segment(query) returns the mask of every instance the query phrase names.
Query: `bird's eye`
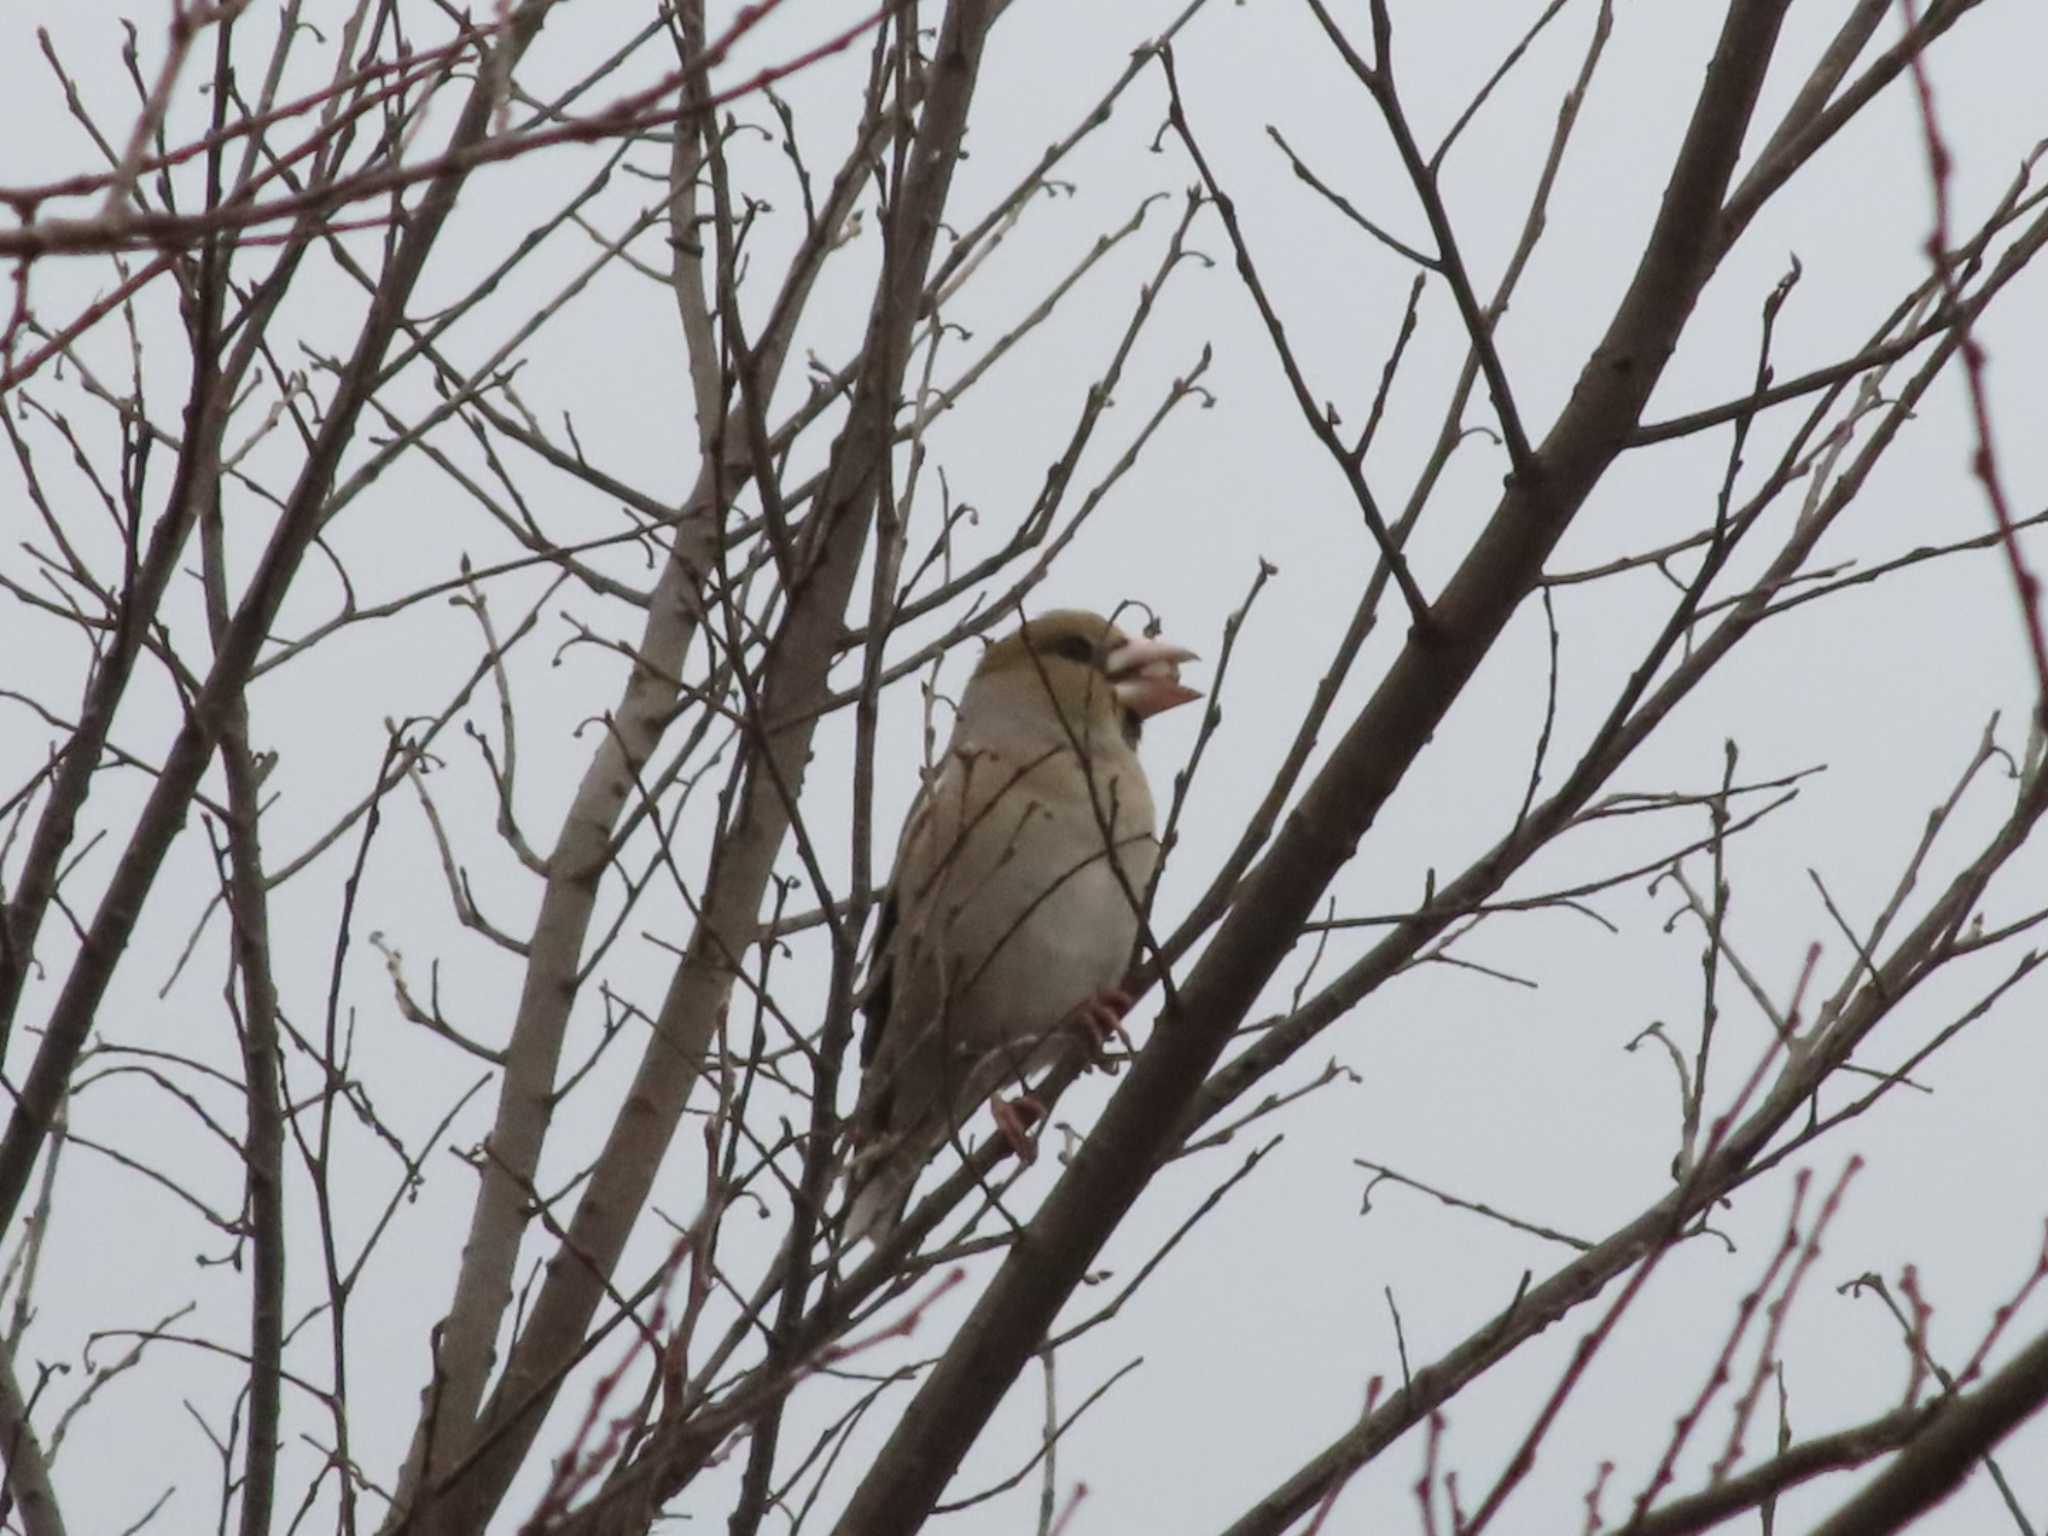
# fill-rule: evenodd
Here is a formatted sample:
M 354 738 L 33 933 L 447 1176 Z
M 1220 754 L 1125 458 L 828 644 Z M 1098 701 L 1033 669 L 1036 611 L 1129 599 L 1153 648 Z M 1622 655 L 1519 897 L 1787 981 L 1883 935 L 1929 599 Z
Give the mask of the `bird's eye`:
M 1069 635 L 1058 638 L 1049 648 L 1052 653 L 1062 658 L 1084 664 L 1091 663 L 1094 658 L 1094 647 L 1086 637 L 1078 635 Z

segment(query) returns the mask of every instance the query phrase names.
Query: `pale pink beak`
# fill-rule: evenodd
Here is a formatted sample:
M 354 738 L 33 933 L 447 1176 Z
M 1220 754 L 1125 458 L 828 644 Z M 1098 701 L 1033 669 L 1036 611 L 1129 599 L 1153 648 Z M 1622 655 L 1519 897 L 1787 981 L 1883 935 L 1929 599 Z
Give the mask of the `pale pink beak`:
M 1201 693 L 1179 682 L 1178 664 L 1198 660 L 1196 653 L 1162 640 L 1141 638 L 1124 642 L 1108 655 L 1104 666 L 1119 704 L 1142 719 L 1201 697 Z

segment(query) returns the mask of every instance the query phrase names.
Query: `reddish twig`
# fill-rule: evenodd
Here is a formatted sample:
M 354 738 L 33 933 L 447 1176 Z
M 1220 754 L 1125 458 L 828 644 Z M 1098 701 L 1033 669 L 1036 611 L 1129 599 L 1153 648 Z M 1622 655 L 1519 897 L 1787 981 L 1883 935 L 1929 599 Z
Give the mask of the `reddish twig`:
M 1438 1536 L 1433 1493 L 1437 1481 L 1442 1439 L 1446 1421 L 1441 1411 L 1433 1410 L 1428 1417 L 1423 1467 L 1414 1489 L 1420 1508 L 1424 1536 Z M 1458 1536 L 1458 1526 L 1454 1521 L 1453 1536 Z
M 2039 580 L 2025 562 L 2018 543 L 2017 528 L 1998 469 L 1985 380 L 1986 356 L 1974 333 L 1948 253 L 1950 221 L 1949 185 L 1953 162 L 1938 121 L 1932 85 L 1920 48 L 1911 53 L 1910 66 L 1926 141 L 1934 199 L 1935 225 L 1925 245 L 1956 325 L 1976 438 L 1971 460 L 1972 472 L 1984 487 L 2018 595 L 2040 692 L 2036 716 L 2048 722 L 2048 632 L 2044 632 Z M 1919 28 L 1916 0 L 1901 0 L 1909 37 Z
M 865 1338 L 830 1347 L 818 1354 L 814 1368 L 836 1364 L 892 1339 L 909 1336 L 915 1332 L 927 1311 L 946 1294 L 965 1280 L 965 1267 L 956 1265 L 948 1271 L 936 1287 L 896 1322 Z
M 655 1313 L 648 1326 L 640 1330 L 616 1366 L 596 1381 L 582 1418 L 566 1449 L 557 1457 L 549 1483 L 523 1530 L 527 1532 L 544 1531 L 567 1510 L 571 1502 L 599 1473 L 613 1462 L 637 1418 L 632 1413 L 614 1416 L 601 1443 L 586 1452 L 599 1417 L 628 1370 L 643 1352 L 651 1350 L 659 1357 L 664 1353 L 657 1342 L 666 1323 L 668 1288 L 685 1255 L 693 1255 L 697 1246 L 695 1230 L 676 1240 L 655 1279 Z
M 1316 1507 L 1314 1515 L 1302 1536 L 1318 1536 L 1343 1492 L 1359 1469 L 1355 1467 L 1344 1476 L 1335 1480 Z M 1368 1382 L 1362 1418 L 1369 1418 L 1377 1404 L 1383 1385 L 1383 1378 L 1376 1374 Z
M 396 75 L 391 87 L 370 100 L 373 105 L 393 89 L 411 86 L 479 39 L 480 33 L 467 29 L 449 43 L 389 60 L 373 61 L 308 94 L 234 122 L 183 145 L 143 159 L 135 168 L 134 180 L 161 173 L 227 145 L 335 102 L 386 74 Z M 25 220 L 44 202 L 70 197 L 84 197 L 109 189 L 116 180 L 116 171 L 80 173 L 57 181 L 26 187 L 0 187 L 0 202 L 14 207 Z
M 1612 1460 L 1603 1460 L 1597 1467 L 1594 1481 L 1584 1498 L 1587 1515 L 1583 1536 L 1595 1536 L 1602 1526 L 1603 1519 L 1600 1513 L 1601 1496 L 1609 1479 L 1616 1468 Z
M 16 318 L 10 322 L 5 339 L 5 357 L 0 359 L 0 395 L 13 388 L 73 344 L 81 334 L 126 302 L 149 282 L 173 268 L 174 257 L 162 254 L 87 307 L 78 317 L 17 365 L 11 363 L 12 344 L 27 318 L 27 281 L 30 258 L 23 258 L 16 266 Z
M 119 162 L 109 180 L 101 214 L 103 221 L 119 220 L 142 173 L 150 141 L 168 115 L 172 92 L 196 37 L 210 25 L 231 23 L 249 0 L 223 0 L 217 4 L 188 7 L 180 0 L 174 0 L 167 52 Z
M 1717 1482 L 1725 1478 L 1742 1455 L 1744 1432 L 1778 1354 L 1778 1342 L 1786 1315 L 1802 1283 L 1819 1254 L 1822 1235 L 1837 1211 L 1848 1183 L 1864 1164 L 1860 1156 L 1851 1157 L 1825 1200 L 1781 1294 L 1766 1311 L 1769 1320 L 1750 1385 L 1737 1402 L 1726 1447 L 1712 1469 L 1712 1479 Z
M 2048 1277 L 2048 1235 L 2044 1235 L 2044 1244 L 2034 1267 L 2012 1299 L 1995 1311 L 1991 1326 L 1963 1370 L 1956 1378 L 1956 1389 L 1967 1385 L 1979 1375 L 1993 1346 L 2013 1316 L 2043 1279 Z
M 1900 1289 L 1912 1311 L 1912 1320 L 1908 1330 L 1909 1376 L 1904 1402 L 1909 1406 L 1916 1404 L 1931 1366 L 1931 1357 L 1928 1351 L 1929 1325 L 1932 1309 L 1920 1290 L 1916 1267 L 1908 1263 L 1900 1275 Z
M 1533 1466 L 1537 1450 L 1594 1357 L 1682 1233 L 1686 1210 L 1682 1204 L 1673 1216 L 1671 1230 L 1645 1256 L 1611 1306 L 1590 1331 L 1580 1338 L 1562 1375 L 1506 1467 L 1469 1523 L 1460 1521 L 1459 1536 L 1478 1536 Z M 1808 949 L 1782 1034 L 1775 1036 L 1729 1108 L 1714 1121 L 1698 1162 L 1688 1175 L 1688 1184 L 1696 1181 L 1730 1134 L 1782 1047 L 1795 1040 L 1802 1003 L 1818 962 L 1821 946 L 1812 943 Z
M 588 116 L 567 119 L 545 128 L 483 140 L 427 161 L 348 178 L 269 201 L 215 208 L 193 215 L 124 212 L 113 220 L 101 218 L 30 224 L 0 234 L 0 256 L 35 257 L 52 254 L 83 254 L 132 249 L 183 249 L 214 235 L 309 214 L 323 214 L 346 204 L 378 197 L 558 145 L 618 138 L 668 124 L 674 114 L 670 98 L 689 81 L 721 63 L 734 45 L 782 0 L 763 0 L 741 10 L 731 29 L 686 66 L 670 71 L 654 84 Z M 696 106 L 704 112 L 760 90 L 847 47 L 899 8 L 903 0 L 889 0 L 815 45 L 728 88 L 705 96 Z
M 1077 1482 L 1064 1508 L 1054 1523 L 1048 1536 L 1063 1536 L 1067 1529 L 1079 1505 L 1088 1494 L 1088 1485 L 1084 1482 Z
M 1733 1326 L 1707 1378 L 1692 1404 L 1676 1422 L 1673 1434 L 1648 1484 L 1635 1498 L 1630 1524 L 1639 1523 L 1656 1498 L 1673 1479 L 1677 1459 L 1714 1395 L 1730 1380 L 1730 1363 L 1762 1300 L 1770 1292 L 1780 1268 L 1798 1249 L 1798 1223 L 1811 1178 L 1809 1170 L 1801 1170 L 1796 1176 L 1791 1210 L 1783 1238 L 1776 1248 L 1760 1281 L 1739 1301 Z M 1589 1504 L 1589 1512 L 1598 1513 Z

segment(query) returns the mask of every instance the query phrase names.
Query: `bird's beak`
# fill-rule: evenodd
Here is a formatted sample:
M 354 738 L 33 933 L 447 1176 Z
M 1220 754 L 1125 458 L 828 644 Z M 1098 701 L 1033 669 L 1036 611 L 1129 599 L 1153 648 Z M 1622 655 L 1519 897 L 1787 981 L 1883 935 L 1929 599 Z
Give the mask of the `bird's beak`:
M 1179 664 L 1199 659 L 1194 652 L 1161 640 L 1142 638 L 1127 641 L 1108 655 L 1104 666 L 1119 704 L 1142 719 L 1201 697 L 1201 693 L 1180 683 L 1178 672 Z

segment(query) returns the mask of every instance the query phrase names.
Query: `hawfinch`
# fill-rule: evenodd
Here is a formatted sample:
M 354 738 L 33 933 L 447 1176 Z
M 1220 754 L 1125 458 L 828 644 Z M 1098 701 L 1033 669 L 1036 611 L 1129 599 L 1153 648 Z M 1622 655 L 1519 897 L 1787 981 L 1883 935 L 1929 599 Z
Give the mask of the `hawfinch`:
M 1066 609 L 1035 618 L 985 652 L 961 699 L 952 739 L 905 823 L 880 921 L 868 997 L 846 1237 L 881 1236 L 894 1227 L 926 1162 L 986 1096 L 1005 1139 L 1027 1160 L 1035 1154 L 1026 1130 L 1045 1111 L 1034 1099 L 990 1097 L 1055 1058 L 1062 1030 L 1081 1028 L 1098 1047 L 1116 1032 L 1131 1001 L 1117 986 L 1134 954 L 1142 902 L 1158 860 L 1154 802 L 1135 750 L 1146 718 L 1201 696 L 1180 682 L 1177 668 L 1194 654 L 1158 639 L 1132 638 L 1098 615 Z

